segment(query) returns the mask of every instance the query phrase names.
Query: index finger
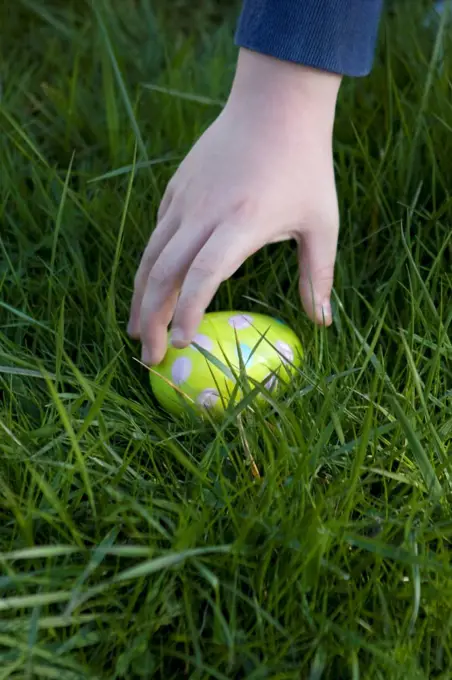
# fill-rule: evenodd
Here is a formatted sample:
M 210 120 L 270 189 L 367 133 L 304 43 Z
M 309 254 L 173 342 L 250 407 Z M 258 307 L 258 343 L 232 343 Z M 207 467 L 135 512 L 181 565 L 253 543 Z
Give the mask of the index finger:
M 172 332 L 172 344 L 178 348 L 186 347 L 193 339 L 206 310 L 221 283 L 229 278 L 243 263 L 250 256 L 267 242 L 266 238 L 250 225 L 235 223 L 225 223 L 215 230 L 207 242 L 193 261 L 183 283 L 174 314 Z

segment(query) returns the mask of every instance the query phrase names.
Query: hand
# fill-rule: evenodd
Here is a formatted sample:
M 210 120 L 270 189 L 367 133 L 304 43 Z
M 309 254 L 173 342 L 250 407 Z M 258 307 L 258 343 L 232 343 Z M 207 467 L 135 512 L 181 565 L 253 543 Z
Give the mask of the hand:
M 331 324 L 330 296 L 333 280 L 339 221 L 332 155 L 332 131 L 340 77 L 250 52 L 241 50 L 235 79 L 228 102 L 220 115 L 194 146 L 170 182 L 159 210 L 157 225 L 144 252 L 136 277 L 129 324 L 129 335 L 141 340 L 143 362 L 156 365 L 163 359 L 167 348 L 167 328 L 172 321 L 172 344 L 179 349 L 190 344 L 206 310 L 220 284 L 231 276 L 249 256 L 268 243 L 294 238 L 298 246 L 300 273 L 300 295 L 307 314 L 317 323 Z

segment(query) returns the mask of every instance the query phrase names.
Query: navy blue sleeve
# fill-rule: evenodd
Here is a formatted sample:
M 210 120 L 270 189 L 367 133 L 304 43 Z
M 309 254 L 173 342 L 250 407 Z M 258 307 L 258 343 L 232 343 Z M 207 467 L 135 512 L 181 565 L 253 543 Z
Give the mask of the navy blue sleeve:
M 236 45 L 281 59 L 344 75 L 355 76 L 363 76 L 368 74 L 372 67 L 383 0 L 245 0 L 236 35 Z

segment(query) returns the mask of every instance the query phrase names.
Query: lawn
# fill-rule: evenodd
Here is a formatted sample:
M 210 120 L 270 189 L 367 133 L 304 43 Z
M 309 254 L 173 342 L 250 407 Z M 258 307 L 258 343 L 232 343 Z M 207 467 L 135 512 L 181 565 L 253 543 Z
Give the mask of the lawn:
M 329 330 L 314 328 L 301 311 L 297 292 L 296 255 L 291 244 L 274 246 L 256 255 L 218 292 L 211 309 L 244 309 L 279 315 L 295 329 L 305 345 L 305 363 L 288 392 L 264 411 L 245 400 L 218 422 L 170 418 L 155 404 L 138 346 L 127 337 L 126 328 L 134 275 L 167 181 L 197 136 L 219 112 L 231 81 L 236 53 L 232 39 L 235 12 L 207 3 L 157 3 L 150 0 L 100 0 L 96 3 L 19 0 L 0 7 L 0 594 L 0 679 L 146 679 L 150 678 L 315 680 L 452 678 L 452 468 L 448 454 L 452 451 L 452 201 L 450 187 L 452 149 L 451 28 L 423 26 L 423 10 L 410 0 L 384 16 L 375 68 L 370 78 L 344 83 L 338 106 L 335 155 L 342 224 L 334 293 L 335 321 Z

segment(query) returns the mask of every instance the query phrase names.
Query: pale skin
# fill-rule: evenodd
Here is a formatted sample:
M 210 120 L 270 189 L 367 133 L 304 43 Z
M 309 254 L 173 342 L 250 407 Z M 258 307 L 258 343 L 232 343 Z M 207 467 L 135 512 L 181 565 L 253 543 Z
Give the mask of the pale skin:
M 332 322 L 330 301 L 336 255 L 339 221 L 332 152 L 333 127 L 337 97 L 341 81 L 340 76 L 241 49 L 229 98 L 222 112 L 192 148 L 169 183 L 160 207 L 156 226 L 145 249 L 135 280 L 128 331 L 133 338 L 142 341 L 142 361 L 148 365 L 159 364 L 167 351 L 167 329 L 172 324 L 172 345 L 182 349 L 190 344 L 206 310 L 221 283 L 229 278 L 248 257 L 267 244 L 291 239 L 295 242 L 299 257 L 299 285 L 301 300 L 306 313 L 315 323 L 328 325 Z

